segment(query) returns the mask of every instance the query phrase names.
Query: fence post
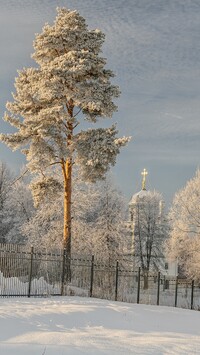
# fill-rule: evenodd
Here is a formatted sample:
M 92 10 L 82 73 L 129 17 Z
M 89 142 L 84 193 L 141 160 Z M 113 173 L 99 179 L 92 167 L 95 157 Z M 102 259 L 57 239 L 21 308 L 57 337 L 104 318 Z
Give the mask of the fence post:
M 90 291 L 89 296 L 92 297 L 93 291 L 93 285 L 94 271 L 94 255 L 92 255 L 91 267 L 91 271 L 90 286 Z
M 34 252 L 33 250 L 33 246 L 31 246 L 31 252 L 30 256 L 31 254 L 30 265 L 29 274 L 28 289 L 28 298 L 30 298 L 31 292 L 31 286 L 32 276 L 33 260 L 33 256 Z
M 175 307 L 177 307 L 177 303 L 178 293 L 178 275 L 176 278 L 175 291 Z
M 158 277 L 157 292 L 157 305 L 159 305 L 160 293 L 160 272 L 158 272 Z
M 194 293 L 194 280 L 192 280 L 191 287 L 191 311 L 193 309 L 193 305 Z
M 63 250 L 62 263 L 62 267 L 61 282 L 61 296 L 65 295 L 64 294 L 64 284 L 65 280 L 66 264 L 66 249 Z
M 137 295 L 137 304 L 139 304 L 140 298 L 140 272 L 141 270 L 139 266 L 138 273 L 138 280 Z
M 119 264 L 117 260 L 116 265 L 116 273 L 115 288 L 115 301 L 117 301 L 118 291 L 118 280 L 119 268 Z

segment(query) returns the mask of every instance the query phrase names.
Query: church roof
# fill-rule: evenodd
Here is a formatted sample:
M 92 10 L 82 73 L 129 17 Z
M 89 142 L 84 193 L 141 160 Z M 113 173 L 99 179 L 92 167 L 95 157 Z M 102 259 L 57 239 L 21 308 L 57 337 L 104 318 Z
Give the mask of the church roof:
M 148 195 L 149 192 L 145 189 L 143 189 L 133 195 L 129 203 L 129 205 L 135 204 L 137 202 L 138 198 L 142 198 Z
M 146 177 L 148 174 L 147 170 L 145 168 L 141 173 L 142 177 L 143 175 L 142 184 L 142 190 L 141 190 L 133 195 L 129 203 L 129 205 L 135 204 L 138 200 L 138 198 L 142 198 L 146 196 L 147 196 L 148 192 L 146 189 Z

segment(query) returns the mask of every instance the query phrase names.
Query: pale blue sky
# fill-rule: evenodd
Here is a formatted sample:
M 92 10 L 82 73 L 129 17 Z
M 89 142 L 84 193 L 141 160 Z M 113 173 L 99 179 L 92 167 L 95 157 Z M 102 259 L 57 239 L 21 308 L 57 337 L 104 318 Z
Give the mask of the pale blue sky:
M 117 103 L 119 107 L 118 113 L 114 115 L 112 122 L 117 122 L 120 135 L 131 135 L 133 139 L 118 158 L 114 171 L 118 185 L 128 198 L 140 188 L 141 172 L 144 167 L 149 171 L 147 187 L 161 191 L 168 204 L 178 189 L 182 188 L 188 179 L 193 176 L 199 164 L 200 134 L 200 1 L 196 0 L 64 0 L 0 0 L 0 43 L 1 47 L 0 62 L 0 113 L 2 118 L 5 108 L 6 101 L 11 99 L 11 93 L 14 89 L 14 79 L 17 74 L 17 69 L 35 65 L 29 56 L 33 51 L 32 44 L 35 34 L 40 31 L 45 22 L 52 22 L 55 17 L 57 6 L 62 6 L 78 10 L 85 17 L 90 28 L 98 28 L 105 32 L 104 56 L 108 58 L 108 65 L 116 74 L 115 82 L 119 84 L 122 92 L 121 96 Z M 0 143 L 0 160 L 6 161 L 14 170 L 18 170 L 24 161 L 24 157 L 19 152 L 13 153 L 4 145 Z M 1 120 L 0 125 L 1 132 L 10 132 L 10 127 Z

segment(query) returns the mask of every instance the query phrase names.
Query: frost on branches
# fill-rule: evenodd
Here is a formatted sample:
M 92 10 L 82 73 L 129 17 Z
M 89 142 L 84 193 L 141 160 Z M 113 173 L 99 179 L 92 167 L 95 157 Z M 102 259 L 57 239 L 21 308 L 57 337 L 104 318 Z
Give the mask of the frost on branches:
M 114 124 L 111 128 L 105 129 L 100 128 L 96 129 L 90 129 L 87 131 L 83 131 L 78 135 L 76 145 L 77 156 L 76 160 L 77 164 L 82 167 L 81 172 L 84 179 L 93 182 L 97 181 L 99 178 L 104 177 L 108 169 L 109 164 L 113 166 L 115 165 L 117 155 L 120 151 L 120 147 L 126 145 L 127 141 L 126 137 L 116 139 L 117 130 Z M 91 147 L 95 147 L 95 149 L 91 149 Z
M 54 191 L 53 182 L 48 177 L 54 168 L 55 164 L 60 166 L 63 176 L 64 206 L 64 226 L 63 233 L 64 245 L 70 254 L 71 228 L 71 202 L 72 168 L 74 163 L 79 164 L 84 180 L 93 181 L 103 178 L 105 174 L 114 163 L 121 146 L 125 145 L 130 139 L 126 137 L 117 139 L 117 131 L 115 126 L 105 129 L 92 129 L 84 132 L 78 129 L 81 121 L 85 120 L 95 123 L 100 118 L 111 117 L 117 108 L 112 99 L 119 97 L 119 88 L 111 83 L 110 79 L 114 76 L 111 70 L 105 69 L 106 59 L 100 56 L 102 45 L 104 41 L 104 34 L 98 30 L 89 30 L 84 18 L 76 11 L 72 11 L 59 7 L 57 16 L 53 25 L 45 25 L 41 34 L 37 34 L 34 43 L 35 52 L 32 56 L 38 66 L 34 68 L 26 68 L 18 72 L 15 84 L 16 91 L 13 95 L 13 102 L 7 103 L 7 110 L 4 119 L 17 129 L 16 133 L 7 135 L 1 134 L 0 139 L 14 150 L 19 149 L 26 155 L 28 168 L 34 175 L 36 183 L 31 184 L 37 204 L 46 196 L 45 187 Z M 58 184 L 54 181 L 56 191 Z
M 113 181 L 108 175 L 105 179 L 94 184 L 88 183 L 84 183 L 80 180 L 78 172 L 74 178 L 77 182 L 73 186 L 73 196 L 74 196 L 72 208 L 72 230 L 73 234 L 72 243 L 72 255 L 76 257 L 86 257 L 94 255 L 96 260 L 100 260 L 113 265 L 116 261 L 123 257 L 124 251 L 128 242 L 128 238 L 126 238 L 126 212 L 127 204 L 121 194 L 114 185 Z M 44 204 L 40 205 L 33 217 L 23 225 L 22 229 L 24 237 L 27 241 L 27 245 L 34 246 L 35 250 L 47 249 L 48 251 L 54 251 L 62 247 L 62 214 L 59 207 L 63 204 L 62 198 L 59 198 L 51 202 L 46 200 Z
M 155 191 L 147 191 L 144 196 L 140 197 L 138 196 L 136 201 L 132 207 L 133 233 L 134 233 L 133 237 L 134 243 L 133 247 L 136 259 L 141 268 L 143 272 L 144 278 L 144 288 L 148 289 L 148 274 L 152 267 L 159 270 L 163 262 L 163 258 L 164 244 L 166 240 L 168 231 L 168 225 L 166 220 L 164 211 L 162 205 L 162 196 L 159 192 Z
M 15 243 L 24 242 L 24 238 L 21 232 L 21 226 L 26 223 L 31 219 L 33 213 L 33 209 L 32 198 L 30 191 L 27 186 L 23 179 L 15 181 L 15 178 L 8 167 L 5 163 L 0 162 L 0 243 Z
M 200 281 L 200 170 L 198 170 L 194 178 L 187 182 L 186 186 L 175 195 L 169 216 L 171 223 L 171 233 L 168 245 L 168 252 L 172 259 L 177 259 L 180 266 L 185 274 L 193 279 Z

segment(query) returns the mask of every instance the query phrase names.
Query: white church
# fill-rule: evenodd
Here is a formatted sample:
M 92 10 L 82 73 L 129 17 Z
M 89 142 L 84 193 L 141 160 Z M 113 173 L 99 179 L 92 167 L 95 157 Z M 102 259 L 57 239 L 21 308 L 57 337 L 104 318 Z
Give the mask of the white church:
M 165 276 L 170 278 L 176 277 L 178 273 L 177 270 L 177 263 L 168 260 L 165 253 L 164 243 L 167 237 L 166 228 L 167 224 L 164 211 L 165 205 L 161 195 L 158 192 L 149 190 L 146 187 L 147 177 L 148 173 L 146 169 L 141 172 L 142 178 L 142 189 L 133 195 L 129 203 L 129 219 L 128 223 L 131 234 L 131 238 L 130 255 L 132 255 L 135 261 L 135 266 L 136 268 L 140 266 L 143 270 L 156 271 L 160 271 Z

